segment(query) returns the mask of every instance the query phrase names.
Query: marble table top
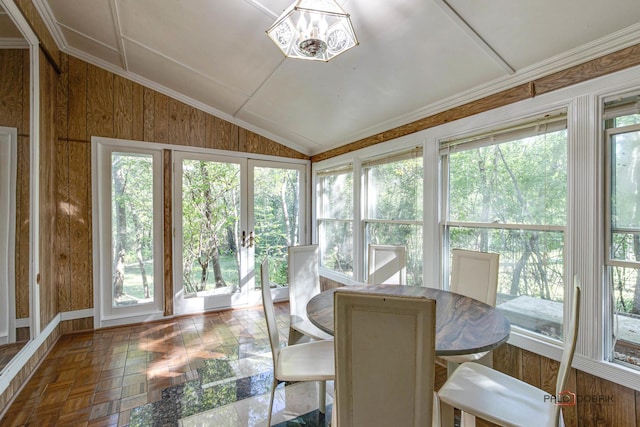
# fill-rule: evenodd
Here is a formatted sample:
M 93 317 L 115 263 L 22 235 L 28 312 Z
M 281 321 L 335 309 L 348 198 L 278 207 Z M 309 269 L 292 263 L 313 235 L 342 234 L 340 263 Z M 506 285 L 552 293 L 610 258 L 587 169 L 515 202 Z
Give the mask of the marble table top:
M 508 340 L 510 332 L 510 324 L 506 317 L 493 307 L 472 298 L 451 292 L 431 288 L 393 285 L 369 285 L 367 286 L 346 286 L 325 291 L 313 297 L 307 304 L 307 312 L 309 320 L 323 331 L 333 335 L 334 323 L 333 305 L 335 292 L 362 292 L 406 296 L 424 297 L 436 300 L 436 356 L 442 356 L 468 354 L 492 350 Z

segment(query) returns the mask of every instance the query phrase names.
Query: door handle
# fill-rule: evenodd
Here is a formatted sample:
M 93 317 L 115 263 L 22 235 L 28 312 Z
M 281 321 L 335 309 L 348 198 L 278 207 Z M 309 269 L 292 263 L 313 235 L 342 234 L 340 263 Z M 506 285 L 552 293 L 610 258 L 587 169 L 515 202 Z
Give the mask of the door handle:
M 249 234 L 249 242 L 248 246 L 253 248 L 255 239 L 253 233 L 253 231 L 252 230 Z
M 243 229 L 241 237 L 241 247 L 245 247 L 246 245 L 246 233 Z

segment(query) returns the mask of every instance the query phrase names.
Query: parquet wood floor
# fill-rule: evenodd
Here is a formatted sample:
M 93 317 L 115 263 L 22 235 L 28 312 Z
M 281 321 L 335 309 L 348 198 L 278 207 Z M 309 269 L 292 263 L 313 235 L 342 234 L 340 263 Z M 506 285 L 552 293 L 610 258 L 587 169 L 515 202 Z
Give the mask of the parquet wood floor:
M 198 404 L 220 405 L 255 395 L 268 393 L 271 380 L 270 374 L 257 374 L 250 378 L 233 381 L 234 387 L 230 392 L 227 382 L 218 380 L 228 377 L 229 362 L 238 362 L 269 351 L 262 307 L 253 307 L 179 318 L 156 323 L 107 329 L 62 336 L 5 413 L 0 423 L 3 427 L 34 426 L 91 426 L 178 425 L 175 415 L 176 407 L 171 406 L 172 392 L 181 403 L 183 415 L 186 405 L 192 413 L 199 411 Z M 281 337 L 288 337 L 288 304 L 275 304 Z M 185 397 L 192 388 L 186 385 L 206 382 L 203 378 L 208 375 L 215 375 L 206 389 L 197 391 L 198 403 L 193 406 Z M 437 387 L 446 379 L 446 371 L 437 365 Z

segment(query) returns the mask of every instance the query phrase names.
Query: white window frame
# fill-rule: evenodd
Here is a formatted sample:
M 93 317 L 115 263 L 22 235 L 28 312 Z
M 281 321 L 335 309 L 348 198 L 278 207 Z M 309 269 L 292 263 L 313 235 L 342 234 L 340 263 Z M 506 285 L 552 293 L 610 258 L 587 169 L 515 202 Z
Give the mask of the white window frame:
M 164 264 L 163 227 L 163 154 L 162 149 L 153 144 L 109 139 L 108 138 L 92 137 L 92 151 L 93 227 L 94 275 L 94 316 L 98 327 L 105 327 L 159 319 L 163 317 L 164 309 L 164 279 L 163 268 Z M 154 216 L 153 220 L 154 258 L 154 298 L 153 302 L 123 307 L 112 307 L 112 262 L 111 175 L 111 157 L 113 152 L 150 155 L 153 160 L 153 206 Z

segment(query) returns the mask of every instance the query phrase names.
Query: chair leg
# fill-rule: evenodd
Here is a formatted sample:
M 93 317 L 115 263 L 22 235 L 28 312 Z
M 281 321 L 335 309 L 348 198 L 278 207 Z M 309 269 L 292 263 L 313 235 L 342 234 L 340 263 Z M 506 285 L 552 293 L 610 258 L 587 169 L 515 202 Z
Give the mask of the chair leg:
M 275 377 L 274 377 L 271 389 L 269 406 L 267 420 L 267 426 L 270 427 L 271 425 L 272 412 L 274 399 L 275 391 L 278 384 L 279 383 Z
M 319 394 L 318 399 L 319 397 L 319 412 L 325 415 L 326 411 L 326 381 L 318 381 Z

